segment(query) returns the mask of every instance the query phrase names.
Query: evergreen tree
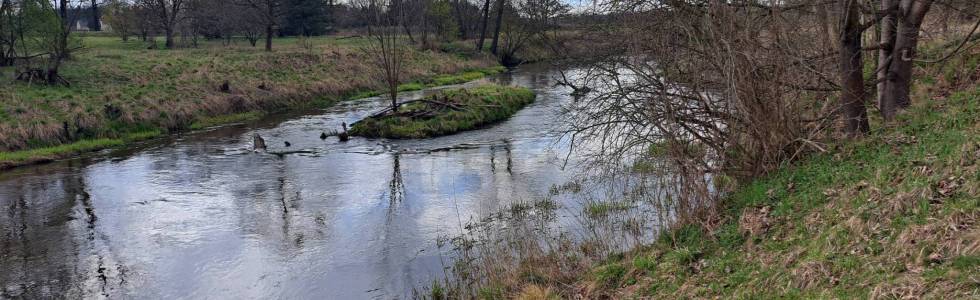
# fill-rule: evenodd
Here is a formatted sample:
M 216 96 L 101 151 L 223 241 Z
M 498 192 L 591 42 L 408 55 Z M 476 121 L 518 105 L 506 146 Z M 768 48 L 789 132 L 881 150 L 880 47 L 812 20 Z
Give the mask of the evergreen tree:
M 282 23 L 281 34 L 295 36 L 302 35 L 309 36 L 322 35 L 328 33 L 330 29 L 329 6 L 327 2 L 323 0 L 287 0 L 286 7 Z

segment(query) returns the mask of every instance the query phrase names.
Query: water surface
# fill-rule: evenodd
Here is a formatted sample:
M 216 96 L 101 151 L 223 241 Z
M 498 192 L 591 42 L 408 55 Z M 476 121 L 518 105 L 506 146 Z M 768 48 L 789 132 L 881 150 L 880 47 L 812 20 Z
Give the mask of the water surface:
M 571 100 L 566 89 L 555 87 L 550 69 L 532 66 L 491 78 L 496 82 L 533 88 L 538 100 L 503 123 L 474 131 L 427 140 L 388 140 L 355 138 L 346 143 L 319 139 L 320 132 L 339 128 L 341 122 L 351 123 L 382 108 L 387 101 L 376 98 L 347 102 L 313 113 L 276 116 L 263 121 L 164 139 L 125 150 L 107 151 L 77 159 L 5 171 L 0 176 L 0 292 L 0 297 L 139 298 L 314 298 L 319 299 L 408 298 L 413 288 L 441 277 L 451 261 L 437 246 L 438 239 L 459 234 L 464 224 L 486 217 L 516 201 L 533 201 L 549 196 L 549 188 L 567 182 L 576 172 L 575 167 L 563 168 L 567 154 L 554 131 L 560 105 Z M 300 153 L 277 155 L 250 151 L 253 132 L 264 136 L 271 152 L 304 150 Z M 413 99 L 433 90 L 403 94 L 404 99 Z

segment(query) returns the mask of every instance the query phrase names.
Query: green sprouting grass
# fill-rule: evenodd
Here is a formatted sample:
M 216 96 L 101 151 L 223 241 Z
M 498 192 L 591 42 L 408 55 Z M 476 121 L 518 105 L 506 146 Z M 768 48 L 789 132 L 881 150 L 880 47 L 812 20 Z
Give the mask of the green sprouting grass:
M 390 115 L 377 118 L 369 118 L 355 123 L 351 130 L 351 134 L 359 136 L 372 137 L 399 138 L 421 138 L 451 134 L 461 131 L 474 129 L 488 124 L 506 119 L 534 100 L 535 94 L 527 88 L 508 87 L 496 85 L 487 85 L 474 88 L 445 91 L 426 99 L 452 103 L 464 109 L 448 109 L 438 110 L 434 116 L 414 117 L 413 115 L 432 109 L 432 104 L 425 102 L 415 102 L 401 106 L 397 115 Z
M 254 111 L 250 112 L 247 112 L 235 114 L 223 115 L 212 117 L 204 117 L 193 123 L 189 127 L 190 129 L 195 130 L 211 127 L 224 124 L 246 122 L 258 120 L 265 115 L 263 112 Z
M 597 267 L 594 274 L 595 279 L 600 285 L 609 287 L 610 286 L 614 286 L 620 282 L 620 281 L 626 273 L 627 269 L 620 264 L 616 263 Z
M 628 203 L 623 201 L 595 201 L 587 204 L 584 208 L 585 217 L 586 216 L 593 219 L 597 219 L 605 217 L 613 213 L 629 210 L 633 206 Z
M 128 143 L 142 141 L 151 139 L 156 138 L 162 136 L 164 132 L 154 129 L 145 130 L 129 133 L 122 137 L 123 141 Z
M 421 83 L 415 82 L 411 82 L 413 83 L 407 83 L 399 85 L 397 89 L 398 92 L 413 91 L 421 90 L 426 87 Z
M 123 145 L 124 141 L 121 139 L 97 139 L 95 140 L 84 140 L 73 143 L 50 147 L 41 148 L 23 151 L 9 152 L 0 152 L 0 167 L 5 166 L 12 166 L 21 163 L 56 159 L 68 155 Z
M 722 202 L 722 222 L 707 229 L 700 225 L 684 225 L 665 232 L 654 245 L 633 252 L 609 264 L 628 266 L 627 275 L 610 284 L 611 275 L 592 279 L 610 295 L 618 295 L 617 291 L 633 291 L 628 296 L 643 298 L 866 298 L 875 294 L 883 297 L 906 295 L 929 298 L 976 297 L 978 289 L 975 275 L 980 273 L 980 249 L 958 246 L 974 243 L 980 234 L 980 171 L 980 88 L 955 93 L 944 100 L 931 99 L 918 103 L 897 122 L 862 139 L 844 143 L 834 151 L 814 155 L 799 163 L 743 185 Z M 763 214 L 769 224 L 754 234 L 747 229 Z M 596 267 L 594 272 L 601 274 L 607 269 L 607 265 Z
M 0 169 L 13 167 L 65 158 L 82 153 L 128 145 L 132 143 L 156 138 L 164 134 L 162 131 L 154 129 L 140 129 L 131 131 L 118 138 L 85 139 L 74 142 L 73 143 L 42 147 L 28 150 L 9 152 L 0 152 Z
M 468 71 L 461 74 L 453 75 L 444 75 L 435 77 L 429 85 L 435 86 L 459 84 L 471 81 L 506 71 L 506 68 L 502 66 L 498 66 L 476 70 Z

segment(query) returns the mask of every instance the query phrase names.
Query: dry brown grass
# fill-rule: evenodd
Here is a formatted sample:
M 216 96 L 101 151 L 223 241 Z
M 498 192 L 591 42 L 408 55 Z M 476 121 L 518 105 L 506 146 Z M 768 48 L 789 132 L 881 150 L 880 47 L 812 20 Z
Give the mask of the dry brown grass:
M 325 105 L 360 92 L 379 89 L 380 85 L 371 75 L 374 71 L 361 48 L 364 41 L 355 38 L 340 40 L 332 37 L 313 39 L 313 54 L 287 40 L 277 41 L 276 50 L 271 53 L 245 46 L 223 46 L 207 43 L 199 49 L 147 50 L 138 42 L 123 43 L 107 37 L 88 37 L 84 39 L 87 48 L 64 66 L 63 75 L 72 83 L 72 87 L 52 87 L 7 81 L 0 82 L 0 134 L 0 151 L 6 151 L 59 144 L 79 138 L 116 137 L 134 128 L 152 127 L 169 130 L 183 129 L 200 118 L 251 111 L 272 111 L 293 107 Z M 464 59 L 452 54 L 412 50 L 406 65 L 406 81 L 419 80 L 441 74 L 451 74 L 495 65 L 489 59 Z M 225 82 L 229 83 L 230 91 L 224 92 L 219 88 Z M 65 125 L 80 136 L 66 135 Z

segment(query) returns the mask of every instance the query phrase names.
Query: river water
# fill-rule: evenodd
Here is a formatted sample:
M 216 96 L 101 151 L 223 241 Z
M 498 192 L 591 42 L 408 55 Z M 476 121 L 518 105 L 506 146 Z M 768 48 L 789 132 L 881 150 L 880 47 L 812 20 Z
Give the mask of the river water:
M 483 129 L 433 139 L 417 140 L 374 140 L 355 138 L 348 142 L 319 138 L 321 131 L 337 129 L 384 107 L 385 100 L 373 98 L 347 102 L 316 112 L 276 116 L 260 121 L 163 139 L 122 150 L 106 151 L 70 160 L 4 171 L 0 176 L 0 298 L 250 298 L 379 299 L 408 298 L 413 288 L 442 277 L 451 260 L 437 245 L 439 239 L 460 234 L 465 224 L 488 216 L 512 203 L 546 198 L 554 186 L 564 184 L 581 170 L 566 165 L 567 145 L 561 143 L 554 124 L 562 104 L 572 100 L 568 90 L 554 85 L 552 69 L 531 66 L 466 85 L 493 82 L 528 87 L 538 94 L 536 101 L 505 122 Z M 264 136 L 271 152 L 303 150 L 293 154 L 281 155 L 250 152 L 253 132 Z M 434 90 L 401 94 L 404 99 L 414 99 Z

